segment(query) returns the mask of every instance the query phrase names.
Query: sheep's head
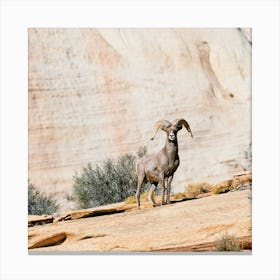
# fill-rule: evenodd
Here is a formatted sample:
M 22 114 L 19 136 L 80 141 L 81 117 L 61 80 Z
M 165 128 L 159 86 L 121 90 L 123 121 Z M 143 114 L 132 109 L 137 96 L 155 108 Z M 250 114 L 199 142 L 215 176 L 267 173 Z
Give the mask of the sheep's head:
M 191 135 L 192 138 L 193 136 L 193 135 L 190 127 L 186 120 L 182 119 L 177 119 L 172 122 L 172 123 L 166 120 L 161 120 L 157 122 L 156 122 L 154 130 L 153 135 L 151 138 L 151 140 L 153 140 L 158 130 L 161 129 L 166 132 L 169 140 L 172 141 L 176 141 L 177 137 L 177 132 L 183 128 L 183 126 L 186 128 Z

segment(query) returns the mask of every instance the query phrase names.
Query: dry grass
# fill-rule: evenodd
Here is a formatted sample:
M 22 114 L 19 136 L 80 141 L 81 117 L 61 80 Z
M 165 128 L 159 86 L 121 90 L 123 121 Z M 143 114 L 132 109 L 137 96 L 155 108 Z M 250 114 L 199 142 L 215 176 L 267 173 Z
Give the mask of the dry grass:
M 233 178 L 229 180 L 218 183 L 214 185 L 210 185 L 210 184 L 205 182 L 199 183 L 192 183 L 185 187 L 185 192 L 176 193 L 171 195 L 172 199 L 177 200 L 183 199 L 186 198 L 195 198 L 202 194 L 208 193 L 217 194 L 225 193 L 229 191 L 235 190 L 239 186 L 243 184 L 244 185 L 252 183 L 252 175 L 250 174 L 246 174 L 242 175 L 243 174 L 239 175 L 233 176 Z M 136 203 L 135 197 L 133 196 L 129 196 L 125 201 L 126 204 L 131 204 Z M 145 191 L 141 196 L 141 201 L 146 202 L 148 202 L 148 197 L 149 191 Z M 154 199 L 156 200 L 157 197 L 154 193 Z
M 148 201 L 149 191 L 147 190 L 143 192 L 140 197 L 140 200 L 144 202 L 148 202 L 149 200 Z M 154 200 L 156 197 L 155 192 L 153 195 Z
M 173 199 L 177 200 L 186 198 L 186 194 L 181 192 L 179 193 L 173 194 L 171 195 L 172 199 Z
M 234 176 L 233 179 L 233 185 L 234 183 L 235 188 L 240 185 L 243 184 L 248 184 L 252 183 L 252 174 L 245 174 L 247 175 L 238 176 Z
M 185 191 L 186 197 L 190 198 L 194 198 L 201 194 L 210 192 L 212 188 L 213 187 L 209 184 L 204 182 L 202 183 L 197 183 L 189 184 L 185 189 Z
M 225 193 L 234 189 L 233 180 L 227 180 L 229 181 L 225 181 L 217 184 L 213 186 L 212 190 L 211 190 L 213 194 L 218 194 Z
M 240 243 L 239 242 L 235 237 L 234 235 L 230 235 L 227 233 L 220 237 L 217 241 L 216 239 L 216 251 L 241 251 Z
M 183 199 L 186 198 L 186 194 L 181 192 L 180 193 L 172 194 L 171 197 L 172 199 L 177 200 Z M 150 191 L 146 191 L 141 195 L 140 200 L 141 198 L 141 202 L 149 202 L 148 198 L 149 192 Z M 130 196 L 125 200 L 125 204 L 132 204 L 136 203 L 136 201 L 135 196 Z M 155 201 L 158 198 L 154 192 L 153 199 L 154 198 Z
M 252 176 L 251 174 L 248 174 L 240 176 L 235 176 L 231 179 L 217 184 L 213 186 L 212 191 L 212 193 L 217 194 L 224 193 L 229 191 L 236 190 L 238 186 L 252 183 Z
M 127 197 L 127 199 L 125 200 L 125 204 L 132 204 L 136 203 L 136 201 L 135 196 L 131 196 Z
M 141 194 L 140 198 L 141 202 L 148 202 L 149 200 L 148 201 L 149 191 L 147 190 Z M 135 196 L 129 196 L 125 201 L 126 204 L 131 204 L 136 203 L 136 199 Z M 156 199 L 156 195 L 154 192 L 153 197 L 155 201 Z

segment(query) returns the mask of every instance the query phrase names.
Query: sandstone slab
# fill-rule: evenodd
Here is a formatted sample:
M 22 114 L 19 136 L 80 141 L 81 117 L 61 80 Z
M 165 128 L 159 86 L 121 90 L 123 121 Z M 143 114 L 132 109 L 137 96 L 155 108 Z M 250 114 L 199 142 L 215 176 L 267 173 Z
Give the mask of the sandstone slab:
M 219 238 L 225 233 L 234 235 L 241 243 L 243 249 L 250 250 L 252 243 L 251 235 L 252 231 L 251 222 L 251 201 L 249 197 L 251 190 L 245 190 L 210 196 L 203 198 L 179 202 L 154 208 L 145 208 L 137 210 L 102 216 L 98 216 L 58 222 L 29 228 L 29 253 L 44 252 L 107 252 L 159 252 L 213 251 L 215 242 Z
M 54 217 L 51 215 L 28 215 L 28 226 L 40 225 L 48 223 L 52 223 L 54 221 Z

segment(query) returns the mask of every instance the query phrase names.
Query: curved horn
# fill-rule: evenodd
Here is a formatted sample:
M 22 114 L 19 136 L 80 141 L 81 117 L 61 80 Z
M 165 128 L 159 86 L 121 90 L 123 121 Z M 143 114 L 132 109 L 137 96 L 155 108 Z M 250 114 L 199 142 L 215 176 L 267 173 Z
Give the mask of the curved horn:
M 165 120 L 159 120 L 161 121 L 157 121 L 154 128 L 153 135 L 151 138 L 151 140 L 153 140 L 156 134 L 159 129 L 159 128 L 163 130 L 170 126 L 172 124 L 169 121 Z
M 178 127 L 179 130 L 183 128 L 181 127 L 184 126 L 191 135 L 192 139 L 193 137 L 193 135 L 190 127 L 188 123 L 185 119 L 177 119 L 173 121 L 173 125 L 177 127 Z

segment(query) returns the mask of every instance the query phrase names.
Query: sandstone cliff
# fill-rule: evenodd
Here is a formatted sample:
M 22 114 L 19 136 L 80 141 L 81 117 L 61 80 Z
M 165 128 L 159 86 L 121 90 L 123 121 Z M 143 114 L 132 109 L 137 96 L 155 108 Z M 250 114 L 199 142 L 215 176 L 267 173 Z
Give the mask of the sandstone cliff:
M 187 182 L 206 180 L 212 182 L 227 178 L 249 165 L 246 155 L 251 143 L 251 50 L 250 33 L 236 28 L 216 29 L 42 29 L 33 29 L 29 30 L 28 58 L 29 62 L 29 179 L 44 191 L 54 193 L 65 211 L 68 207 L 65 201 L 65 194 L 71 192 L 72 178 L 75 170 L 79 170 L 89 162 L 97 163 L 109 156 L 114 157 L 126 152 L 135 153 L 140 146 L 146 145 L 149 152 L 158 150 L 166 140 L 164 134 L 160 132 L 154 142 L 150 142 L 150 135 L 155 121 L 162 119 L 172 120 L 179 117 L 187 119 L 193 129 L 194 139 L 189 138 L 186 131 L 180 132 L 179 139 L 181 164 L 175 176 L 173 186 L 177 191 L 183 188 Z

